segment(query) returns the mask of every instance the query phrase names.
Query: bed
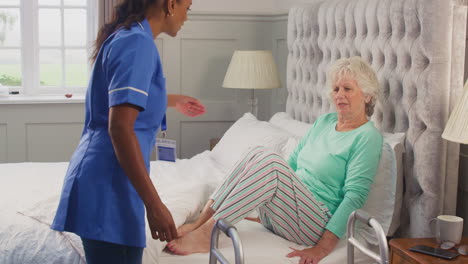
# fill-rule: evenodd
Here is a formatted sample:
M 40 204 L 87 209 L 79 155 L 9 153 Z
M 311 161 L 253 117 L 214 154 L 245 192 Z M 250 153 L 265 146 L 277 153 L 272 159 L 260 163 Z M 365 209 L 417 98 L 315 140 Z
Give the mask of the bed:
M 50 227 L 58 202 L 63 176 L 67 168 L 68 163 L 21 163 L 17 164 L 1 164 L 0 169 L 1 217 L 0 222 L 0 263 L 85 263 L 80 239 L 75 234 L 52 231 Z M 161 161 L 152 162 L 151 177 L 158 189 L 161 197 L 172 213 L 176 224 L 180 225 L 195 218 L 210 195 L 236 162 L 240 158 L 251 148 L 257 145 L 265 146 L 285 157 L 290 154 L 308 128 L 310 124 L 294 120 L 285 112 L 275 114 L 269 122 L 257 120 L 252 114 L 246 113 L 230 127 L 213 151 L 206 151 L 195 156 L 190 159 L 178 160 L 174 163 Z M 374 215 L 378 213 L 385 230 L 395 229 L 388 220 L 399 214 L 393 209 L 401 207 L 396 205 L 397 163 L 401 163 L 404 134 L 385 134 L 386 143 L 376 184 L 364 209 Z M 290 247 L 304 248 L 274 235 L 257 223 L 243 220 L 237 226 L 244 244 L 247 263 L 294 263 L 294 260 L 285 257 Z M 166 243 L 148 239 L 144 257 L 144 263 L 208 263 L 208 254 L 196 254 L 186 257 L 174 256 L 162 251 Z M 325 263 L 343 263 L 346 259 L 345 239 Z M 220 247 L 229 260 L 234 258 L 230 240 L 226 237 L 222 237 Z M 364 229 L 360 233 L 365 233 L 369 231 Z M 372 233 L 366 239 L 372 239 Z M 358 259 L 365 257 L 358 254 Z M 375 204 L 371 201 L 382 201 Z M 396 156 L 401 156 L 398 162 Z
M 459 152 L 458 145 L 441 140 L 441 134 L 455 97 L 460 93 L 463 82 L 466 22 L 466 1 L 455 0 L 328 0 L 295 7 L 290 10 L 288 21 L 287 103 L 285 112 L 275 113 L 269 121 L 260 121 L 248 112 L 235 122 L 212 151 L 206 151 L 186 160 L 178 160 L 174 163 L 158 161 L 151 163 L 151 177 L 178 226 L 195 218 L 210 195 L 240 157 L 254 145 L 263 145 L 286 157 L 310 125 L 319 115 L 333 111 L 327 97 L 325 74 L 328 65 L 337 58 L 359 55 L 369 61 L 377 73 L 385 95 L 385 100 L 377 106 L 374 121 L 384 134 L 385 142 L 378 173 L 366 203 L 363 208 L 381 223 L 387 236 L 430 236 L 429 219 L 443 212 L 454 213 L 458 159 Z M 17 163 L 19 164 L 0 164 L 0 263 L 85 263 L 80 239 L 72 234 L 53 231 L 49 229 L 56 207 L 67 163 Z M 246 263 L 297 263 L 297 259 L 286 259 L 290 247 L 303 248 L 271 234 L 258 224 L 250 221 L 241 221 L 237 226 L 244 244 Z M 143 263 L 208 263 L 208 254 L 196 254 L 184 257 L 171 255 L 163 251 L 164 243 L 148 239 Z M 335 251 L 320 263 L 346 263 L 346 240 L 341 240 Z M 371 248 L 375 248 L 375 238 L 366 226 L 358 226 L 361 241 Z M 232 260 L 233 252 L 228 239 L 220 238 L 221 251 Z M 369 259 L 356 251 L 356 263 L 372 263 Z

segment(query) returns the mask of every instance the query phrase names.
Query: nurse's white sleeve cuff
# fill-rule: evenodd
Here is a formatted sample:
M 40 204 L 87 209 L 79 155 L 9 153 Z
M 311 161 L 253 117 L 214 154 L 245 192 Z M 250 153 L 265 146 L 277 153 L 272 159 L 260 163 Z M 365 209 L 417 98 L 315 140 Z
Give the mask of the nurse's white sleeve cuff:
M 127 90 L 131 90 L 144 94 L 146 96 L 148 96 L 148 93 L 145 91 L 132 87 L 125 87 L 121 88 L 117 88 L 109 91 L 109 94 L 111 94 L 118 91 Z
M 108 92 L 109 96 L 109 107 L 112 107 L 118 105 L 127 103 L 132 104 L 141 108 L 144 110 L 146 107 L 149 96 L 148 97 L 148 92 L 143 90 L 132 87 L 128 86 L 130 87 L 125 87 L 113 89 Z

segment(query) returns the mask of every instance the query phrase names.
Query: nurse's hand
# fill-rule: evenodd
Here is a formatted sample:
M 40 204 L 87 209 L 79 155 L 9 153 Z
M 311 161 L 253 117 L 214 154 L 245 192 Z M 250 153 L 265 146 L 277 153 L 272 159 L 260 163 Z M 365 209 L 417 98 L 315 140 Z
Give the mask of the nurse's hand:
M 181 113 L 187 116 L 192 117 L 198 116 L 204 114 L 206 111 L 205 107 L 198 99 L 188 96 L 182 95 L 178 95 L 175 104 L 175 108 Z
M 152 206 L 152 208 L 147 208 L 147 217 L 153 240 L 154 239 L 168 242 L 177 238 L 177 232 L 171 213 L 163 203 L 158 204 L 160 205 Z

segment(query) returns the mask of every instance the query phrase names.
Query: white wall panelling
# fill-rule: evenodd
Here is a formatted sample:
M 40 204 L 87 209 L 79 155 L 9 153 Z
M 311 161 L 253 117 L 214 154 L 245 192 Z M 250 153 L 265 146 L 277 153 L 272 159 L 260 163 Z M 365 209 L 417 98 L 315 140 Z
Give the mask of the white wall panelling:
M 311 0 L 254 0 L 256 1 L 248 0 L 238 0 L 234 1 L 230 0 L 194 0 L 193 4 L 191 9 L 195 11 L 206 11 L 217 12 L 221 11 L 250 12 L 257 12 L 280 11 L 287 12 L 289 8 L 296 4 L 311 2 Z
M 2 146 L 2 141 L 6 139 L 6 147 L 2 147 L 0 153 L 6 150 L 6 157 L 2 158 L 0 154 L 0 162 L 52 161 L 68 161 L 79 140 L 83 126 L 84 116 L 83 104 L 79 103 L 70 103 L 66 104 L 0 104 L 0 124 L 6 124 L 4 133 L 0 127 L 0 146 Z
M 272 39 L 273 53 L 275 57 L 279 72 L 282 85 L 282 88 L 274 90 L 271 102 L 270 112 L 274 113 L 286 110 L 286 100 L 287 96 L 286 81 L 287 57 L 288 57 L 287 36 L 287 17 L 286 15 L 280 20 L 276 21 L 274 27 L 273 26 Z
M 7 124 L 5 123 L 0 123 L 0 163 L 8 161 L 7 160 L 7 142 L 8 138 L 7 137 Z
M 83 128 L 83 122 L 62 122 L 58 123 L 25 123 L 26 149 L 26 161 L 45 162 L 64 161 L 68 161 L 72 155 L 80 138 L 81 133 L 79 133 Z M 47 156 L 43 154 L 47 152 Z
M 214 12 L 225 11 L 248 12 L 263 12 L 270 11 L 274 9 L 274 4 L 275 0 L 254 0 L 256 1 L 248 0 L 234 0 L 236 1 L 228 0 L 193 0 L 191 9 L 195 11 L 209 11 Z
M 287 12 L 292 6 L 306 3 L 310 3 L 317 0 L 275 0 L 274 3 L 274 8 L 276 11 Z
M 168 92 L 185 94 L 199 98 L 207 107 L 207 114 L 196 118 L 188 118 L 172 109 L 168 110 L 168 137 L 178 141 L 178 158 L 188 158 L 209 148 L 209 138 L 220 138 L 230 125 L 248 110 L 247 100 L 251 92 L 247 90 L 227 89 L 221 87 L 224 76 L 234 50 L 272 50 L 276 58 L 280 71 L 285 69 L 287 56 L 286 41 L 287 14 L 247 13 L 193 12 L 176 38 L 162 35 L 155 41 L 162 59 Z M 84 120 L 84 107 L 82 103 L 8 104 L 0 102 L 0 162 L 49 161 L 68 161 L 79 140 Z M 264 120 L 270 118 L 272 109 L 284 110 L 284 106 L 276 107 L 271 106 L 283 100 L 275 98 L 284 96 L 280 89 L 256 91 L 259 102 L 259 118 Z M 285 84 L 285 73 L 281 73 L 283 85 Z
M 182 158 L 188 158 L 209 148 L 209 138 L 219 138 L 235 120 L 248 110 L 247 100 L 250 95 L 250 90 L 225 89 L 221 86 L 232 55 L 235 50 L 255 50 L 260 49 L 273 50 L 274 54 L 280 54 L 272 38 L 274 32 L 282 31 L 284 35 L 278 38 L 285 39 L 287 15 L 283 14 L 263 14 L 215 13 L 199 13 L 191 13 L 190 18 L 176 38 L 172 38 L 163 35 L 155 41 L 163 58 L 164 69 L 167 80 L 167 88 L 169 93 L 179 93 L 193 96 L 201 100 L 207 106 L 207 114 L 196 118 L 186 118 L 172 109 L 168 110 L 168 137 L 178 141 L 178 156 Z M 274 90 L 255 91 L 259 101 L 259 119 L 268 119 L 271 115 L 271 104 Z M 275 29 L 284 26 L 283 30 Z M 288 58 L 286 53 L 282 58 Z
M 222 121 L 210 121 L 206 122 L 188 121 L 180 121 L 180 134 L 183 135 L 180 144 L 180 150 L 181 156 L 191 157 L 199 153 L 200 153 L 199 148 L 204 150 L 209 149 L 209 140 L 212 138 L 221 138 L 224 133 L 234 122 Z M 194 131 L 205 131 L 202 134 L 194 133 Z

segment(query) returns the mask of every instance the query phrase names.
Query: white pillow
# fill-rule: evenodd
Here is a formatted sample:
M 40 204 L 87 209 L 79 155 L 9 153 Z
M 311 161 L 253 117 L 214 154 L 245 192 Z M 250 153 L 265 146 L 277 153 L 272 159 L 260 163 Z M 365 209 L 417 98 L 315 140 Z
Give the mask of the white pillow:
M 406 137 L 405 133 L 383 133 L 384 141 L 388 143 L 391 147 L 394 153 L 396 164 L 397 171 L 396 178 L 395 186 L 394 209 L 393 216 L 387 234 L 389 236 L 393 235 L 396 231 L 396 229 L 400 226 L 401 212 L 402 205 L 403 201 L 403 170 L 404 172 L 403 163 L 403 157 L 405 150 L 405 141 Z
M 296 120 L 295 120 L 285 112 L 279 112 L 275 114 L 274 114 L 269 121 L 272 124 L 292 134 L 297 137 L 301 138 L 305 135 L 312 125 L 312 124 L 307 123 Z
M 403 194 L 403 168 L 402 164 L 403 158 L 405 133 L 383 133 L 384 143 L 382 147 L 382 154 L 377 173 L 369 193 L 368 198 L 362 209 L 377 220 L 382 226 L 387 236 L 393 235 L 400 224 L 400 217 Z M 270 120 L 271 123 L 296 135 L 298 137 L 291 137 L 281 149 L 281 154 L 286 160 L 299 143 L 300 138 L 304 136 L 310 127 L 310 124 L 294 120 L 286 113 L 280 112 L 274 115 Z M 375 244 L 377 241 L 374 236 L 372 229 L 361 227 L 363 233 L 363 237 L 370 243 Z
M 299 143 L 301 139 L 300 137 L 293 136 L 289 138 L 288 139 L 285 144 L 284 144 L 280 150 L 280 155 L 286 160 L 288 160 L 290 156 Z
M 250 113 L 245 113 L 242 117 L 235 122 L 226 132 L 221 139 L 213 149 L 211 153 L 211 157 L 226 170 L 231 170 L 238 161 L 246 155 L 249 150 L 257 146 L 264 146 L 274 151 L 279 153 L 282 146 L 286 143 L 287 139 L 291 136 L 288 132 L 269 123 L 264 121 L 260 121 Z
M 399 170 L 398 164 L 401 167 L 402 156 L 404 151 L 403 142 L 406 134 L 402 133 L 394 134 L 384 133 L 384 142 L 382 148 L 381 158 L 379 162 L 378 170 L 375 176 L 374 181 L 371 187 L 366 201 L 362 208 L 366 212 L 380 223 L 386 235 L 392 236 L 400 224 L 400 213 L 403 193 L 402 192 L 402 169 Z M 369 243 L 377 245 L 378 241 L 372 228 L 366 225 L 361 224 L 357 226 L 361 233 L 362 237 Z

